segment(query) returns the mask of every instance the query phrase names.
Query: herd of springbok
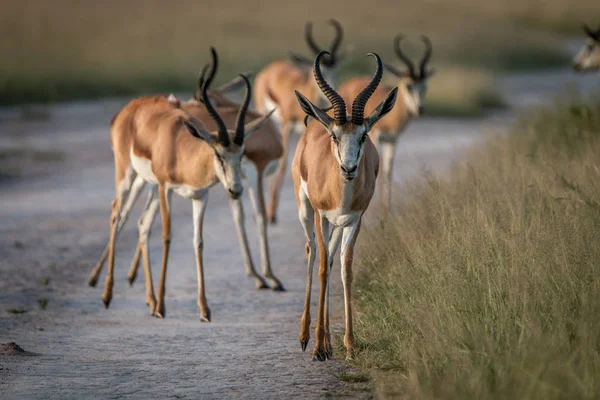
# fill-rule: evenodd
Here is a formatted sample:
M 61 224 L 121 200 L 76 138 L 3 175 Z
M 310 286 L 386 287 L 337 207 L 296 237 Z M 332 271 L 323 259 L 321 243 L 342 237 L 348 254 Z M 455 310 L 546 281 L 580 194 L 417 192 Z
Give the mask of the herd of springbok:
M 248 74 L 242 74 L 220 88 L 210 88 L 218 69 L 218 53 L 211 47 L 211 61 L 202 69 L 193 97 L 183 102 L 172 94 L 139 97 L 131 101 L 115 115 L 110 125 L 110 143 L 114 153 L 116 196 L 112 203 L 109 241 L 88 282 L 94 287 L 107 258 L 108 269 L 102 301 L 107 309 L 112 298 L 116 240 L 143 188 L 149 184 L 150 190 L 138 224 L 139 241 L 128 275 L 130 284 L 134 283 L 141 258 L 144 268 L 147 302 L 154 317 L 165 317 L 165 287 L 171 236 L 170 205 L 172 192 L 192 201 L 194 235 L 193 242 L 196 257 L 200 319 L 208 322 L 212 318 L 205 294 L 203 251 L 203 219 L 210 189 L 220 182 L 228 195 L 247 274 L 254 279 L 257 287 L 283 291 L 284 287 L 271 268 L 267 230 L 268 223 L 276 223 L 280 191 L 286 175 L 290 138 L 293 132 L 302 131 L 293 159 L 291 169 L 299 217 L 305 235 L 308 266 L 304 307 L 299 338 L 303 352 L 307 347 L 311 322 L 310 305 L 313 268 L 318 245 L 320 260 L 318 276 L 320 281 L 314 359 L 323 361 L 333 356 L 329 325 L 329 277 L 335 255 L 341 244 L 341 264 L 346 323 L 344 340 L 348 359 L 353 358 L 353 337 L 351 295 L 353 250 L 361 225 L 361 220 L 379 185 L 381 202 L 390 208 L 393 164 L 398 139 L 411 119 L 421 115 L 428 81 L 434 71 L 428 67 L 433 45 L 425 35 L 420 37 L 426 49 L 416 65 L 402 50 L 403 35 L 393 39 L 394 52 L 405 68 L 401 69 L 383 62 L 378 54 L 368 53 L 375 61 L 375 75 L 354 77 L 338 85 L 338 69 L 344 58 L 341 49 L 343 30 L 338 20 L 328 20 L 336 35 L 327 51 L 317 45 L 313 37 L 311 22 L 305 25 L 305 39 L 314 56 L 310 59 L 290 51 L 290 60 L 275 60 L 256 75 L 253 91 Z M 256 271 L 250 254 L 241 199 L 246 184 L 259 233 L 262 276 Z M 600 70 L 600 29 L 595 31 L 584 25 L 589 41 L 573 60 L 575 71 Z M 155 295 L 149 257 L 148 242 L 153 222 L 160 209 L 163 245 L 160 281 Z M 395 86 L 387 87 L 381 84 L 385 69 L 397 79 Z M 245 95 L 241 104 L 230 99 L 227 95 L 245 87 Z M 264 179 L 272 175 L 268 206 L 265 200 Z M 380 161 L 381 154 L 383 180 L 376 185 Z

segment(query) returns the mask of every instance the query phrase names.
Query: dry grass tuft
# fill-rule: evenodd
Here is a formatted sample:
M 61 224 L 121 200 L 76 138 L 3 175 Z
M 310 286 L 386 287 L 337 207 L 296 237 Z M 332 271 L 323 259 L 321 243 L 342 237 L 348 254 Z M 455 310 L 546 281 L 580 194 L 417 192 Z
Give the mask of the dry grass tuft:
M 477 399 L 506 398 L 525 399 L 598 398 L 600 392 L 600 208 L 600 101 L 590 104 L 574 101 L 527 113 L 510 134 L 490 139 L 482 148 L 475 149 L 446 176 L 425 176 L 404 187 L 396 218 L 370 222 L 362 232 L 354 286 L 358 305 L 356 338 L 361 366 L 383 371 L 376 375 L 375 382 L 383 397 Z

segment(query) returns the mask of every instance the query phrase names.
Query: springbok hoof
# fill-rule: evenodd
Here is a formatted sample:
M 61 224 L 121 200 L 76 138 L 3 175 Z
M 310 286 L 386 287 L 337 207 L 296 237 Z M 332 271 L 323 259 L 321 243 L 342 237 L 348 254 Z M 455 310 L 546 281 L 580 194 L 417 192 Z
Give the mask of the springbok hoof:
M 266 282 L 262 278 L 258 277 L 255 277 L 256 281 L 256 288 L 260 290 L 265 289 L 269 289 L 269 287 Z
M 90 277 L 87 282 L 90 287 L 96 287 L 97 283 L 97 278 L 95 277 Z
M 159 306 L 157 305 L 154 309 L 152 315 L 157 318 L 164 318 L 166 315 L 166 311 L 164 306 Z
M 135 273 L 134 275 L 128 276 L 128 280 L 130 288 L 131 287 L 133 287 L 135 281 L 137 276 L 136 275 Z
M 106 310 L 107 308 L 108 310 L 112 297 L 111 295 L 103 295 L 102 300 Z
M 300 343 L 301 345 L 302 351 L 305 351 L 307 347 L 308 343 L 308 340 L 303 341 L 301 340 L 300 339 Z

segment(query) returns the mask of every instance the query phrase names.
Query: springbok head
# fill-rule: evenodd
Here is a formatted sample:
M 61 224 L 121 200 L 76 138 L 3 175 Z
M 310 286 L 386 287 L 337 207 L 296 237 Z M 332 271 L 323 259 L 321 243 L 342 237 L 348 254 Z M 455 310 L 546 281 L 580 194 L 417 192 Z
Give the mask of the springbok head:
M 337 83 L 337 73 L 340 62 L 344 56 L 340 48 L 343 37 L 343 30 L 341 25 L 336 19 L 330 19 L 326 22 L 335 29 L 335 37 L 333 40 L 327 53 L 328 56 L 323 59 L 322 66 L 322 73 L 329 82 Z M 312 22 L 307 22 L 305 26 L 305 39 L 309 47 L 315 56 L 324 51 L 321 47 L 316 44 L 312 32 Z M 295 64 L 304 67 L 312 67 L 313 63 L 313 60 L 305 57 L 294 52 L 290 51 L 290 58 Z
M 342 98 L 326 81 L 321 70 L 321 59 L 328 53 L 322 50 L 317 56 L 314 62 L 314 76 L 322 92 L 333 106 L 334 116 L 332 117 L 323 110 L 312 103 L 299 92 L 295 91 L 297 99 L 304 112 L 323 125 L 331 137 L 332 150 L 339 165 L 341 176 L 347 181 L 352 181 L 358 175 L 358 168 L 363 154 L 365 141 L 367 140 L 369 132 L 378 120 L 387 114 L 393 107 L 396 100 L 398 88 L 394 88 L 371 114 L 365 118 L 364 113 L 365 106 L 382 79 L 383 71 L 383 65 L 380 57 L 374 53 L 369 53 L 368 56 L 375 57 L 377 64 L 376 73 L 369 84 L 357 95 L 352 104 L 352 111 L 350 116 L 347 115 L 345 102 Z
M 386 69 L 400 79 L 399 87 L 409 114 L 417 116 L 424 112 L 424 107 L 423 103 L 427 87 L 427 80 L 436 72 L 432 69 L 429 69 L 427 65 L 432 55 L 432 47 L 431 42 L 427 36 L 422 35 L 421 38 L 425 45 L 425 52 L 419 63 L 418 70 L 407 55 L 403 51 L 401 47 L 402 40 L 404 39 L 402 35 L 397 35 L 394 40 L 394 49 L 397 56 L 406 66 L 406 70 L 402 71 L 397 69 L 392 66 L 385 64 Z
M 188 115 L 189 120 L 180 118 L 181 122 L 193 136 L 206 142 L 210 145 L 214 152 L 213 162 L 215 171 L 218 178 L 227 190 L 231 198 L 237 199 L 242 195 L 243 191 L 241 168 L 245 139 L 252 133 L 259 129 L 269 117 L 270 113 L 245 125 L 245 117 L 248 110 L 251 97 L 251 85 L 246 75 L 239 75 L 246 85 L 246 91 L 244 101 L 238 112 L 235 125 L 235 130 L 228 129 L 214 107 L 208 94 L 208 89 L 215 75 L 218 65 L 218 59 L 215 49 L 211 46 L 212 65 L 207 75 L 208 63 L 204 68 L 206 79 L 202 86 L 202 99 L 207 111 L 218 127 L 216 133 L 211 133 L 204 129 L 203 124 L 184 109 L 181 109 Z
M 588 41 L 575 57 L 573 61 L 573 69 L 578 72 L 593 71 L 600 71 L 600 28 L 594 31 L 588 26 L 584 24 L 582 27 L 588 37 Z

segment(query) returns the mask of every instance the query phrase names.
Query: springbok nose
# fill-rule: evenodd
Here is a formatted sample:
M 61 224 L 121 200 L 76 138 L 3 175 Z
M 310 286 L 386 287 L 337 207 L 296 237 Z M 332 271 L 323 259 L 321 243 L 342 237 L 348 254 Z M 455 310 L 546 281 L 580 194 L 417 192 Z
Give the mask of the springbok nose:
M 421 106 L 418 107 L 418 109 L 419 115 L 420 115 L 424 114 L 425 110 L 425 107 L 421 105 Z
M 233 199 L 237 199 L 240 198 L 243 192 L 243 186 L 238 184 L 234 185 L 233 186 L 233 187 L 228 189 L 228 191 L 230 195 Z
M 357 170 L 357 165 L 354 165 L 350 167 L 346 167 L 342 165 L 341 164 L 341 168 L 344 173 L 349 174 L 350 174 L 354 172 Z

